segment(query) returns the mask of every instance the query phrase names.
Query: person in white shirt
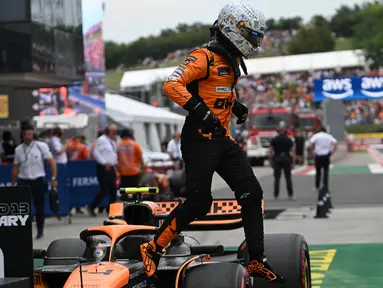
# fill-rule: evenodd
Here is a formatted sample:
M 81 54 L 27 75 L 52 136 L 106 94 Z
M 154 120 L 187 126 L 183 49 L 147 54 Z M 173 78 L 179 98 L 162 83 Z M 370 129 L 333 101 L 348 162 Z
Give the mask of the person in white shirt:
M 100 187 L 100 192 L 96 196 L 92 202 L 88 207 L 89 215 L 96 216 L 94 209 L 99 206 L 102 201 L 106 195 L 109 195 L 109 204 L 114 203 L 116 200 L 117 187 L 116 184 L 116 167 L 118 163 L 117 156 L 116 146 L 117 132 L 117 125 L 111 124 L 105 129 L 105 133 L 97 139 L 95 147 L 93 153 L 95 159 L 97 163 L 96 170 L 98 180 Z
M 51 153 L 47 144 L 43 142 L 34 140 L 34 128 L 31 126 L 25 126 L 22 131 L 23 143 L 16 147 L 13 167 L 12 172 L 12 184 L 14 187 L 17 179 L 17 185 L 28 186 L 30 187 L 32 197 L 36 210 L 37 240 L 43 237 L 45 214 L 45 194 L 48 190 L 48 186 L 45 180 L 46 173 L 45 170 L 45 161 L 46 159 L 52 171 L 51 183 L 51 187 L 54 188 L 57 186 L 57 180 L 56 163 Z
M 52 136 L 49 141 L 50 145 L 49 144 L 53 157 L 54 155 L 55 160 L 57 164 L 66 164 L 68 161 L 67 155 L 66 151 L 67 145 L 62 143 L 61 136 L 62 138 L 62 132 L 60 128 L 56 127 L 53 131 Z
M 326 128 L 322 126 L 319 130 L 319 132 L 313 135 L 309 140 L 311 145 L 311 151 L 315 157 L 315 164 L 316 172 L 315 183 L 315 187 L 318 191 L 320 187 L 321 177 L 321 172 L 323 168 L 323 187 L 328 191 L 329 168 L 330 164 L 331 156 L 336 152 L 337 146 L 337 140 L 330 134 L 326 132 Z
M 178 131 L 177 131 L 174 138 L 170 140 L 167 146 L 167 151 L 171 157 L 172 161 L 181 165 L 182 161 L 181 142 L 181 133 Z

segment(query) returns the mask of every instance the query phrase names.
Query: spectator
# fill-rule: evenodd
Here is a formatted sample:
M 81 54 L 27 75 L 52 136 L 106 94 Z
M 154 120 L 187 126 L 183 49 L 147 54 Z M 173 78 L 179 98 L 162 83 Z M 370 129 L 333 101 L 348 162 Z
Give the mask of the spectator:
M 121 135 L 122 139 L 117 144 L 118 169 L 120 176 L 120 186 L 125 188 L 128 187 L 138 187 L 141 175 L 143 171 L 144 166 L 143 155 L 141 148 L 139 144 L 133 140 L 133 132 L 129 129 L 124 129 Z M 122 199 L 127 200 L 124 194 Z
M 45 160 L 47 160 L 50 167 L 52 175 L 51 180 L 51 185 L 54 189 L 57 184 L 56 163 L 51 153 L 47 144 L 43 142 L 34 140 L 34 128 L 31 126 L 24 126 L 22 131 L 23 143 L 16 147 L 13 169 L 12 172 L 12 185 L 19 185 L 30 186 L 32 197 L 36 210 L 36 216 L 37 234 L 36 239 L 42 238 L 44 234 L 45 207 L 45 194 L 49 187 L 45 181 L 46 172 L 45 171 Z
M 117 157 L 116 148 L 117 126 L 113 124 L 108 126 L 105 131 L 105 134 L 99 137 L 97 140 L 96 146 L 94 150 L 94 155 L 97 162 L 96 171 L 98 180 L 100 187 L 100 192 L 96 196 L 88 208 L 90 215 L 96 216 L 94 209 L 99 206 L 105 196 L 109 194 L 109 204 L 114 203 L 116 199 L 116 194 L 117 190 L 116 183 L 116 165 L 118 164 Z
M 10 131 L 4 131 L 2 135 L 2 141 L 0 147 L 0 158 L 3 165 L 5 165 L 13 163 L 15 154 L 16 144 L 14 139 Z

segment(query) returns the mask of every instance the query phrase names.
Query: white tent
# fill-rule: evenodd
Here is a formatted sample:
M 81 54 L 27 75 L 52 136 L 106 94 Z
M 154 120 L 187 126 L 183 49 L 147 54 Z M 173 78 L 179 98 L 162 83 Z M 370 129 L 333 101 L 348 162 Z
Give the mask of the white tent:
M 129 71 L 125 72 L 121 80 L 120 85 L 121 90 L 132 87 L 144 87 L 148 86 L 157 81 L 162 81 L 166 79 L 175 69 L 175 67 L 171 67 L 169 68 L 163 68 L 143 70 L 133 71 Z M 123 84 L 126 83 L 127 85 Z
M 124 126 L 132 128 L 137 142 L 142 145 L 149 146 L 155 151 L 161 151 L 161 142 L 169 133 L 174 134 L 176 130 L 180 130 L 186 117 L 175 113 L 159 108 L 116 94 L 106 93 L 105 97 L 106 111 L 110 118 Z
M 350 50 L 346 51 L 339 51 L 319 53 L 285 56 L 260 58 L 248 60 L 245 60 L 249 75 L 260 74 L 269 74 L 285 72 L 305 71 L 327 69 L 339 68 L 360 67 L 366 64 L 364 59 L 360 50 Z M 171 67 L 169 68 L 152 69 L 136 71 L 129 71 L 125 72 L 121 80 L 120 85 L 121 90 L 137 87 L 148 87 L 156 81 L 164 81 L 177 67 Z

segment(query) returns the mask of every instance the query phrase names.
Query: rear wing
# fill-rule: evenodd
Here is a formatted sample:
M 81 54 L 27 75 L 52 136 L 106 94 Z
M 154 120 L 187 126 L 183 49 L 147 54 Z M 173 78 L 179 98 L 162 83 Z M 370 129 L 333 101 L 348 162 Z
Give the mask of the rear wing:
M 190 223 L 185 231 L 197 231 L 230 230 L 237 229 L 242 227 L 241 207 L 235 199 L 215 199 L 212 203 L 210 210 L 206 216 Z M 124 214 L 125 205 L 147 205 L 152 209 L 153 215 L 156 219 L 160 220 L 160 225 L 165 220 L 172 210 L 184 200 L 180 200 L 178 201 L 159 201 L 153 202 L 147 201 L 137 202 L 139 201 L 124 203 L 117 203 L 111 204 L 109 211 L 109 219 L 120 219 Z M 127 191 L 131 194 L 140 193 L 148 194 L 157 193 L 154 188 L 143 187 L 141 188 L 136 188 L 124 189 L 123 192 Z M 264 214 L 264 202 L 262 199 L 262 211 Z M 133 192 L 136 189 L 141 192 Z

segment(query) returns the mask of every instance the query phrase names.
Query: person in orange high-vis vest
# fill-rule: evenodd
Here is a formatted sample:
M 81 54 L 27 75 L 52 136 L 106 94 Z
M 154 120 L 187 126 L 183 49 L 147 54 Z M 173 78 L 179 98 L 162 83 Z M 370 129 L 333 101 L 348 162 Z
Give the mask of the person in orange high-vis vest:
M 76 161 L 85 160 L 89 158 L 89 153 L 88 153 L 86 145 L 81 143 L 81 140 L 79 136 L 75 136 L 72 140 L 69 141 L 66 152 L 68 157 L 68 161 Z
M 68 161 L 76 161 L 85 160 L 89 158 L 89 156 L 86 145 L 85 145 L 81 143 L 81 136 L 77 136 L 70 140 L 68 142 L 66 151 L 67 155 Z M 76 207 L 76 213 L 79 214 L 83 214 L 83 212 L 80 207 Z
M 124 129 L 121 135 L 122 139 L 117 144 L 118 171 L 119 171 L 121 181 L 119 186 L 124 188 L 131 187 L 136 187 L 139 185 L 140 177 L 144 167 L 143 155 L 142 150 L 139 144 L 134 141 L 133 132 L 129 129 Z

